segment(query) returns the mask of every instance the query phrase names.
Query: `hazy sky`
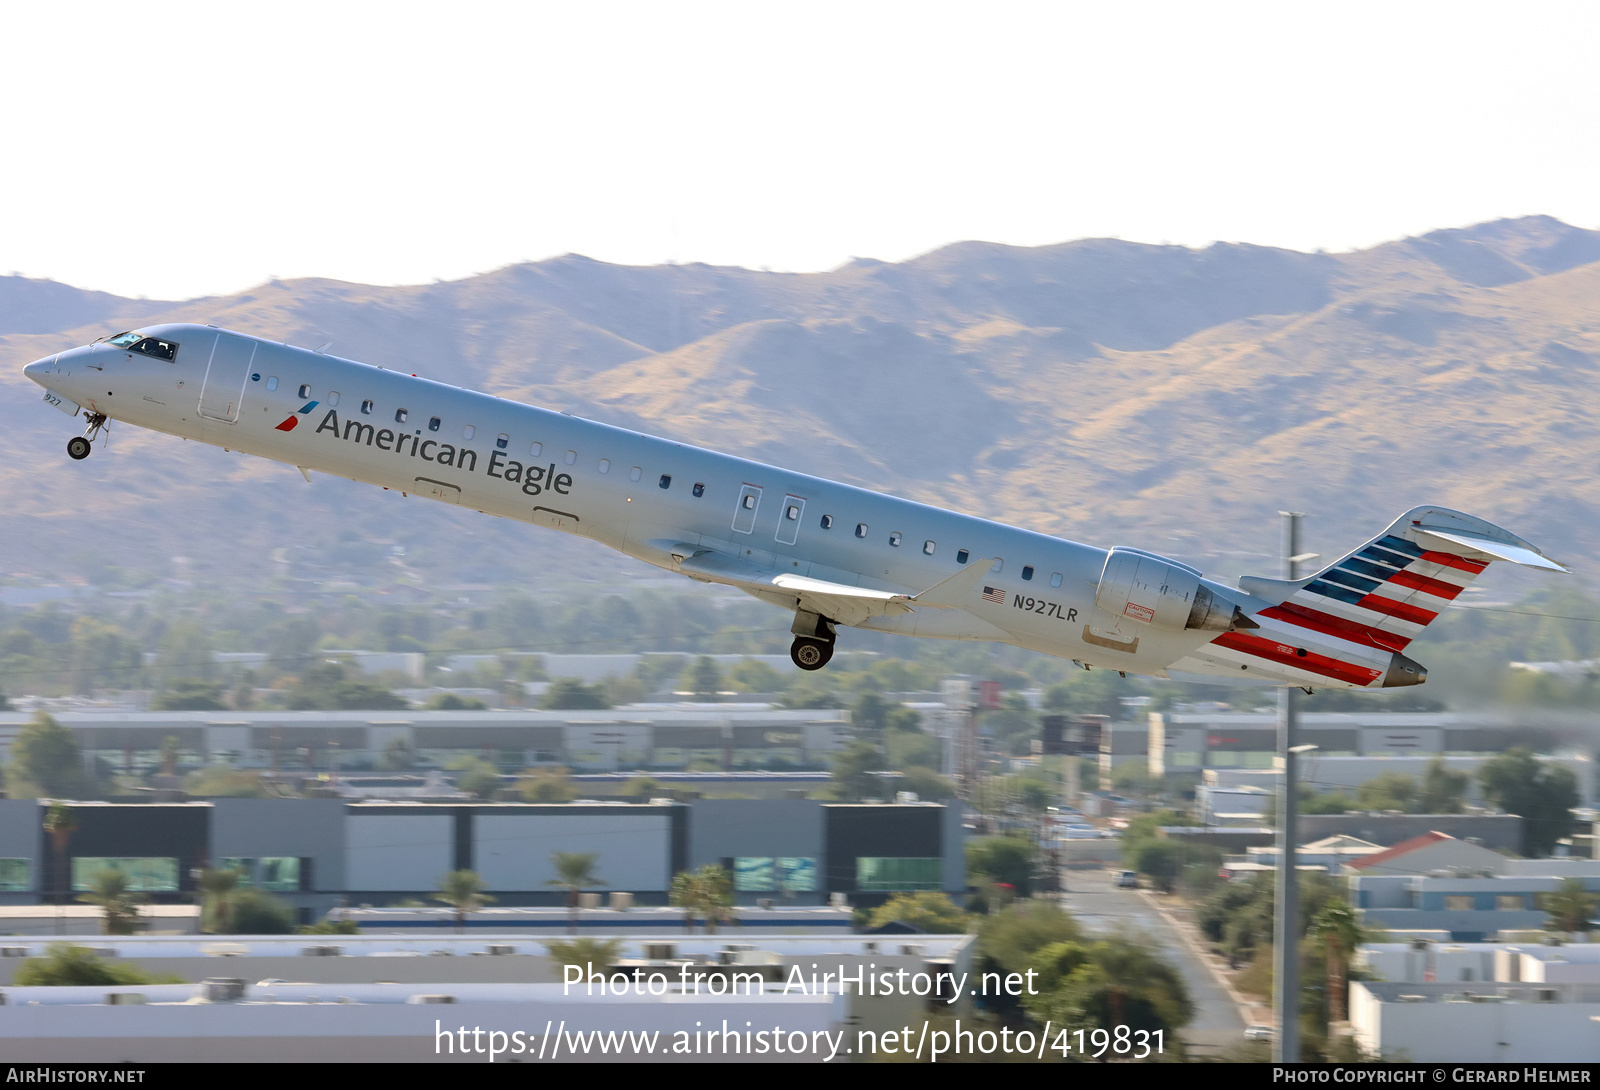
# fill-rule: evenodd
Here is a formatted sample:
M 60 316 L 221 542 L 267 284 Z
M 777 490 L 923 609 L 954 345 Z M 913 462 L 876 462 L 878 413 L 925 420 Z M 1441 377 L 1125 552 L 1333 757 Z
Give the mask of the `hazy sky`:
M 699 261 L 801 271 L 831 268 L 857 255 L 896 260 L 969 237 L 1028 245 L 1101 235 L 1200 246 L 1216 239 L 1337 250 L 1492 218 L 1542 212 L 1600 227 L 1600 5 L 1552 3 L 1107 4 L 901 3 L 220 4 L 5 5 L 0 100 L 7 154 L 0 178 L 0 269 L 128 294 L 173 297 L 238 290 L 268 278 L 314 275 L 387 284 L 447 279 L 571 251 L 626 264 Z

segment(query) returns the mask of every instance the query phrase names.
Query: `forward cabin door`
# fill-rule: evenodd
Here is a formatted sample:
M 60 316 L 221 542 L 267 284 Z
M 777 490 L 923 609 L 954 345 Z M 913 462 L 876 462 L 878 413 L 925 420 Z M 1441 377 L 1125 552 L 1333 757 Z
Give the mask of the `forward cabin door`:
M 258 342 L 219 333 L 211 354 L 201 392 L 198 411 L 201 416 L 218 421 L 232 423 L 238 420 L 244 390 L 248 382 Z

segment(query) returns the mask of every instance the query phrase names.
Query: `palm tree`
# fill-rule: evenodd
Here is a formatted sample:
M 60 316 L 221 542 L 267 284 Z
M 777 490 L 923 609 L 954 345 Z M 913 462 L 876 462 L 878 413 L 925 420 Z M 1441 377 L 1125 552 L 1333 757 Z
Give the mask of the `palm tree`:
M 594 875 L 594 870 L 599 857 L 597 853 L 571 853 L 557 852 L 552 855 L 552 862 L 556 871 L 556 877 L 549 880 L 550 885 L 566 889 L 569 914 L 569 933 L 576 934 L 577 929 L 579 894 L 585 887 L 609 884 Z
M 72 809 L 64 803 L 58 801 L 51 804 L 43 821 L 43 829 L 50 837 L 56 860 L 56 872 L 58 892 L 58 904 L 65 905 L 70 881 L 67 851 L 71 834 L 79 828 Z M 58 931 L 64 924 L 64 916 L 58 915 Z
M 1357 913 L 1346 901 L 1334 899 L 1326 904 L 1313 923 L 1313 930 L 1323 938 L 1327 959 L 1327 986 L 1329 1017 L 1330 1023 L 1347 1021 L 1346 996 L 1349 957 L 1366 937 L 1360 925 Z
M 495 898 L 484 893 L 484 882 L 476 872 L 464 869 L 452 872 L 440 879 L 439 886 L 440 892 L 434 895 L 434 899 L 453 907 L 455 925 L 457 933 L 463 932 L 467 914 L 489 903 L 493 903 Z
M 718 923 L 733 920 L 733 889 L 726 870 L 719 866 L 713 864 L 704 866 L 695 872 L 681 872 L 674 877 L 669 903 L 685 908 L 685 926 L 692 933 L 696 917 L 704 918 L 707 933 L 715 933 Z
M 206 869 L 201 871 L 197 883 L 201 893 L 202 915 L 203 920 L 209 921 L 209 930 L 213 933 L 229 934 L 231 930 L 234 896 L 240 884 L 242 873 L 239 869 Z
M 88 903 L 100 905 L 104 910 L 103 933 L 110 935 L 126 935 L 134 933 L 139 917 L 138 904 L 144 899 L 128 890 L 128 877 L 119 869 L 107 868 L 99 871 L 94 877 L 91 890 L 79 895 L 78 900 Z

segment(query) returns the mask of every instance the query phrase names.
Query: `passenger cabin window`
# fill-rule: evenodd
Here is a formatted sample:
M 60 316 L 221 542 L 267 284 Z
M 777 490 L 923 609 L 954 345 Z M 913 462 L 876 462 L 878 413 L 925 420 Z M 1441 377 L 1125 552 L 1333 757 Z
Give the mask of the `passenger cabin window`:
M 820 521 L 820 526 L 824 529 L 831 529 L 834 523 L 833 515 L 827 514 L 822 514 Z
M 170 361 L 174 359 L 178 347 L 176 343 L 155 338 L 146 337 L 129 346 L 129 351 L 146 355 L 155 358 Z
M 434 416 L 429 419 L 428 426 L 428 430 L 432 432 L 438 432 L 442 423 L 441 418 Z
M 374 410 L 374 402 L 368 398 L 361 403 L 360 412 L 363 414 L 371 414 Z
M 672 477 L 667 474 L 662 474 L 659 479 L 658 483 L 658 487 L 664 490 L 670 488 Z
M 867 538 L 868 528 L 868 524 L 864 523 L 858 523 L 855 529 L 855 537 L 863 539 Z
M 600 474 L 608 474 L 611 464 L 609 459 L 602 458 L 599 462 L 598 467 Z
M 305 399 L 310 397 L 311 393 L 311 386 L 308 384 L 302 384 L 298 387 L 297 396 L 300 398 Z
M 336 391 L 330 391 L 327 397 L 327 405 L 330 407 L 337 407 L 340 400 L 340 394 Z
M 270 391 L 275 391 L 278 387 L 278 378 L 275 376 L 271 376 L 266 381 L 266 388 Z
M 788 505 L 785 511 L 785 519 L 792 521 L 798 521 L 800 514 L 800 507 L 793 505 Z
M 469 424 L 463 427 L 463 438 L 469 440 L 473 439 L 475 434 L 475 426 Z
M 1003 568 L 1003 558 L 996 558 L 991 568 L 991 573 L 1000 573 Z
M 697 482 L 693 485 L 692 492 L 693 496 L 697 498 L 703 497 L 705 488 L 704 482 Z
M 568 449 L 565 454 L 564 459 L 564 463 L 569 466 L 575 464 L 577 457 L 577 451 Z
M 404 408 L 399 408 L 395 411 L 394 418 L 395 422 L 400 423 L 406 422 L 408 415 L 408 410 Z
M 935 554 L 935 542 L 932 540 L 928 540 L 924 542 L 923 550 L 924 554 L 931 556 Z
M 1024 581 L 1031 581 L 1034 574 L 1034 568 L 1031 566 L 1024 566 L 1022 569 L 1021 576 Z
M 1063 577 L 1061 572 L 1052 573 L 1050 580 L 1050 586 L 1058 588 L 1061 586 Z
M 635 466 L 630 469 L 629 478 L 631 482 L 637 482 L 641 480 L 642 472 L 641 467 Z
M 504 450 L 508 448 L 509 440 L 509 436 L 504 433 L 500 433 L 496 439 L 496 445 L 497 449 Z
M 969 562 L 970 556 L 969 550 L 965 549 L 959 549 L 956 555 L 956 560 L 959 565 L 965 565 Z
M 742 506 L 748 510 L 752 510 L 756 507 L 757 497 L 753 494 L 746 494 L 742 500 Z
M 899 532 L 892 532 L 889 536 L 889 544 L 893 547 L 897 547 L 901 544 L 902 536 Z
M 530 455 L 535 456 L 540 456 L 542 452 L 542 443 L 537 441 L 530 444 Z

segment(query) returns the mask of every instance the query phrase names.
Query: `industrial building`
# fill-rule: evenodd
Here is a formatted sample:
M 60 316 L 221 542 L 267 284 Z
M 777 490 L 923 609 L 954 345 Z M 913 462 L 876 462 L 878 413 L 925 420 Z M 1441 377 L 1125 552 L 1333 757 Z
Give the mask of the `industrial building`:
M 175 737 L 183 768 L 222 762 L 236 767 L 313 773 L 375 768 L 388 754 L 403 753 L 418 765 L 440 767 L 461 756 L 486 757 L 507 771 L 554 764 L 585 772 L 682 769 L 697 762 L 721 769 L 825 767 L 832 755 L 852 742 L 848 711 L 829 709 L 786 710 L 760 705 L 636 705 L 603 710 L 395 711 L 287 711 L 61 712 L 54 718 L 72 733 L 86 764 L 120 772 L 143 773 L 158 768 L 163 741 Z M 0 757 L 31 716 L 13 712 L 0 714 Z
M 855 905 L 876 904 L 899 891 L 936 890 L 958 895 L 965 890 L 963 806 L 958 803 L 836 804 L 803 799 L 765 799 L 545 804 L 491 803 L 353 802 L 340 799 L 222 799 L 174 804 L 71 803 L 75 827 L 60 858 L 42 827 L 46 804 L 35 800 L 0 800 L 0 904 L 29 904 L 86 890 L 99 870 L 113 867 L 128 875 L 135 890 L 160 903 L 193 899 L 200 868 L 241 869 L 247 885 L 277 894 L 307 923 L 340 905 L 387 905 L 428 899 L 451 870 L 476 870 L 500 907 L 564 905 L 567 893 L 555 884 L 554 853 L 593 853 L 598 890 L 629 893 L 638 905 L 665 905 L 675 874 L 710 864 L 730 870 L 738 904 L 828 905 L 838 896 Z

